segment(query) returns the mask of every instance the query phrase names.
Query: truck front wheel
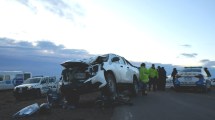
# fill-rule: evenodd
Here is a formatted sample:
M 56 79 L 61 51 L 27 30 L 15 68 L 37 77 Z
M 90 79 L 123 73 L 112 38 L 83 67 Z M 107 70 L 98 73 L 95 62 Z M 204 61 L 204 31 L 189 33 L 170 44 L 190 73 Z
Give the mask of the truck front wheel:
M 103 92 L 105 96 L 107 96 L 109 99 L 114 100 L 116 99 L 117 95 L 117 87 L 115 78 L 113 74 L 111 73 L 107 73 L 105 76 L 107 83 L 105 88 Z

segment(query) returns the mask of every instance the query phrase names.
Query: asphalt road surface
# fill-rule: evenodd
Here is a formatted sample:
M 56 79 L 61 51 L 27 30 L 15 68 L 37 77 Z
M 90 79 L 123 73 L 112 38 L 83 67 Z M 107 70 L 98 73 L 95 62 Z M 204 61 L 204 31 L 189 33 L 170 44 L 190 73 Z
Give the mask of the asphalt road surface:
M 149 91 L 148 96 L 139 96 L 137 97 L 132 99 L 133 105 L 131 106 L 121 106 L 114 109 L 113 115 L 111 120 L 215 120 L 215 90 L 210 91 L 212 92 L 206 93 L 200 93 L 188 91 L 176 92 L 172 90 L 168 89 L 170 90 L 162 91 L 150 92 Z

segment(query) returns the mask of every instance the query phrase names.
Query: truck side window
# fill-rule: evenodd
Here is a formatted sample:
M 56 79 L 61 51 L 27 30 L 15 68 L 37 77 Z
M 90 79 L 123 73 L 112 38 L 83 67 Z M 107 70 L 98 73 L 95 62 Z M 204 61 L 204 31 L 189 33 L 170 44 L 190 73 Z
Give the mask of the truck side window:
M 49 83 L 51 83 L 55 82 L 55 80 L 52 76 L 49 80 Z
M 119 63 L 123 65 L 125 65 L 125 64 L 124 60 L 120 57 L 118 58 L 120 58 Z
M 0 81 L 3 81 L 3 77 L 5 76 L 1 75 L 0 76 Z
M 41 84 L 45 84 L 46 83 L 46 79 L 42 79 Z
M 10 80 L 10 75 L 5 75 L 5 80 Z

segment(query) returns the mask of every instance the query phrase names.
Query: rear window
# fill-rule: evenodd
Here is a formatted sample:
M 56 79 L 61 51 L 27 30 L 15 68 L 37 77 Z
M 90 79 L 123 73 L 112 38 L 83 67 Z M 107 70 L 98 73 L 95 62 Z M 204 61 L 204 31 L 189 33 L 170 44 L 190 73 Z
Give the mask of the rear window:
M 201 69 L 193 68 L 189 68 L 182 70 L 182 72 L 201 72 Z

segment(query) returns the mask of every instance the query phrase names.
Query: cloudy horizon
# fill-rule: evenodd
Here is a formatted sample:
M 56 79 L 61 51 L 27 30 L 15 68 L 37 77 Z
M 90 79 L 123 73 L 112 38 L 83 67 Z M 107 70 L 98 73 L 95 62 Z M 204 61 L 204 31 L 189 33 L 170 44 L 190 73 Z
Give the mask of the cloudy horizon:
M 136 0 L 121 0 L 117 1 L 95 0 L 37 0 L 33 1 L 29 0 L 16 0 L 12 1 L 4 0 L 0 0 L 0 14 L 1 18 L 0 27 L 0 53 L 1 57 L 0 64 L 2 65 L 1 70 L 7 69 L 11 67 L 11 61 L 16 62 L 12 64 L 19 68 L 18 63 L 22 63 L 30 65 L 29 61 L 49 63 L 53 63 L 50 67 L 54 64 L 58 64 L 64 60 L 76 58 L 86 58 L 95 55 L 110 53 L 115 53 L 124 57 L 133 62 L 138 64 L 142 62 L 153 63 L 173 66 L 202 66 L 215 69 L 215 56 L 211 53 L 214 49 L 215 28 L 214 24 L 215 18 L 214 14 L 215 10 L 213 6 L 215 6 L 215 2 L 211 0 L 201 1 L 203 0 L 197 0 L 194 2 L 190 0 L 175 1 L 167 0 L 162 1 L 157 0 L 153 1 L 146 0 L 142 1 Z

